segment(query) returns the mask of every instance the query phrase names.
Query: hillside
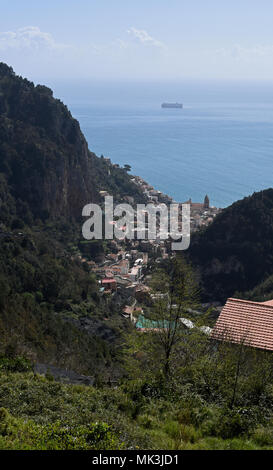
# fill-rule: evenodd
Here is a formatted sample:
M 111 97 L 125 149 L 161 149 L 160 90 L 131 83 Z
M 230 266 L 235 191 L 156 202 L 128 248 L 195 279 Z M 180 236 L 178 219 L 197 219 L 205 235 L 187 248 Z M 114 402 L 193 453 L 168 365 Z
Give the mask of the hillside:
M 10 67 L 1 62 L 0 67 L 0 324 L 1 344 L 0 353 L 23 353 L 34 360 L 73 369 L 91 375 L 111 367 L 115 361 L 115 342 L 124 326 L 114 301 L 107 301 L 99 295 L 98 285 L 87 264 L 82 263 L 73 256 L 80 250 L 82 215 L 82 207 L 91 202 L 103 202 L 98 191 L 105 190 L 112 194 L 117 202 L 129 195 L 144 203 L 142 193 L 130 180 L 127 170 L 112 164 L 104 158 L 99 158 L 89 150 L 79 125 L 62 102 L 54 98 L 51 90 L 41 85 L 36 86 L 27 80 L 17 76 Z
M 256 359 L 264 366 L 250 372 L 240 374 L 237 406 L 231 410 L 227 405 L 233 389 L 233 374 L 236 369 L 236 357 L 228 354 L 225 360 L 215 361 L 202 350 L 198 358 L 192 354 L 188 364 L 175 380 L 175 386 L 167 387 L 161 380 L 147 382 L 132 380 L 114 387 L 96 387 L 80 385 L 66 385 L 55 382 L 50 374 L 45 377 L 34 374 L 29 363 L 23 358 L 10 359 L 0 357 L 0 449 L 50 450 L 121 449 L 215 450 L 273 450 L 272 407 L 272 392 L 271 381 L 266 363 L 269 358 L 263 356 Z M 195 340 L 194 349 L 198 349 Z M 202 343 L 200 336 L 197 341 Z
M 81 233 L 83 204 L 102 201 L 100 191 L 109 191 L 118 203 L 130 196 L 137 202 L 145 202 L 143 194 L 130 180 L 127 167 L 121 168 L 89 151 L 79 126 L 65 106 L 53 97 L 51 90 L 16 76 L 9 66 L 0 63 L 0 444 L 0 449 L 98 449 L 171 449 L 175 450 L 204 449 L 272 449 L 272 356 L 265 352 L 223 343 L 216 346 L 201 326 L 215 321 L 209 310 L 202 318 L 195 309 L 199 299 L 194 273 L 179 257 L 156 263 L 158 253 L 149 253 L 148 276 L 159 301 L 151 302 L 144 294 L 143 314 L 154 321 L 167 314 L 178 316 L 181 307 L 184 314 L 194 319 L 197 328 L 186 328 L 183 321 L 177 331 L 171 315 L 166 326 L 142 333 L 121 313 L 126 302 L 133 303 L 133 293 L 120 284 L 115 292 L 100 287 L 91 265 L 101 268 L 103 260 L 121 253 L 138 256 L 139 252 L 109 240 L 83 241 Z M 257 286 L 251 295 L 259 295 L 259 289 L 271 289 L 273 273 L 273 188 L 238 202 L 223 211 L 208 229 L 195 235 L 188 255 L 200 272 L 204 298 L 215 300 L 224 298 L 237 290 L 243 292 Z
M 87 143 L 80 129 L 79 124 L 71 115 L 66 106 L 60 101 L 55 99 L 51 90 L 44 86 L 34 84 L 15 75 L 12 69 L 0 62 L 0 168 L 1 184 L 0 189 L 1 203 L 1 221 L 8 224 L 14 222 L 16 216 L 29 224 L 33 218 L 46 219 L 66 218 L 80 219 L 83 205 L 100 201 L 99 190 L 110 191 L 118 201 L 129 194 L 142 201 L 142 195 L 130 181 L 126 171 L 110 164 L 103 158 L 99 158 L 88 150 Z
M 207 229 L 196 234 L 192 238 L 190 249 L 188 254 L 193 264 L 199 270 L 204 299 L 224 301 L 236 292 L 250 291 L 273 274 L 273 189 L 269 189 L 254 194 L 236 202 L 221 212 Z M 263 300 L 263 294 L 261 298 L 255 300 Z

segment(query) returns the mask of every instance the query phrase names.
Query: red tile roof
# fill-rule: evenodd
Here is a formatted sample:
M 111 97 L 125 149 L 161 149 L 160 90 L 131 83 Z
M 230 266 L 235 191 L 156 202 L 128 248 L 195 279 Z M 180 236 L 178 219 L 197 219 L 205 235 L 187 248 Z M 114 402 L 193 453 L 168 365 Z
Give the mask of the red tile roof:
M 102 282 L 102 284 L 116 283 L 116 280 L 111 278 L 106 278 L 108 279 L 103 279 Z
M 268 301 L 262 303 L 264 304 L 273 306 L 273 300 L 270 300 Z
M 212 331 L 211 336 L 214 339 L 236 343 L 243 343 L 248 346 L 273 351 L 273 301 L 263 302 L 265 303 L 248 301 L 239 299 L 229 298 L 226 303 Z

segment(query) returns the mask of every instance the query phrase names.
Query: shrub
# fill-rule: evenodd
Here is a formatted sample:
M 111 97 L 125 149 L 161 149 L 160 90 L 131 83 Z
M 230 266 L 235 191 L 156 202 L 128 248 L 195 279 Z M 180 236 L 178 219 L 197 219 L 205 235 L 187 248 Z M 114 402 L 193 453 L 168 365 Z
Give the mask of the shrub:
M 122 445 L 119 441 L 118 437 L 113 433 L 110 427 L 105 423 L 95 423 L 85 426 L 62 426 L 59 421 L 55 423 L 44 426 L 35 436 L 36 440 L 43 446 L 48 449 L 54 449 L 71 450 L 75 449 L 82 450 L 88 449 L 105 450 L 112 450 L 121 449 Z
M 256 443 L 261 446 L 273 446 L 273 428 L 262 428 L 260 427 L 255 430 L 251 436 L 255 443 Z
M 182 441 L 187 442 L 193 443 L 197 441 L 199 439 L 200 435 L 200 433 L 191 425 L 181 425 L 180 430 L 180 437 Z
M 165 424 L 164 429 L 164 430 L 167 434 L 169 436 L 174 440 L 176 441 L 176 446 L 179 447 L 182 442 L 188 443 L 187 442 L 193 443 L 197 441 L 199 439 L 200 435 L 196 429 L 192 425 L 180 424 L 176 421 L 170 421 Z
M 0 359 L 0 370 L 4 371 L 15 372 L 24 372 L 31 371 L 33 368 L 31 361 L 30 361 L 24 357 L 20 356 L 13 357 L 1 356 Z
M 203 432 L 204 433 L 214 436 L 222 437 L 224 439 L 229 439 L 235 437 L 241 436 L 244 434 L 248 434 L 251 429 L 255 426 L 256 420 L 256 416 L 254 411 L 250 409 L 243 409 L 239 408 L 235 409 L 229 409 L 225 408 L 216 414 L 214 420 L 213 418 L 207 422 L 205 422 L 202 428 Z
M 178 422 L 176 421 L 167 421 L 164 427 L 164 430 L 168 436 L 169 436 L 173 439 L 178 440 L 176 439 L 180 439 L 180 426 Z
M 192 410 L 188 407 L 182 407 L 177 414 L 177 418 L 179 422 L 179 423 L 186 424 L 192 424 L 193 419 L 192 414 Z
M 73 426 L 63 425 L 58 421 L 53 423 L 42 425 L 37 424 L 30 420 L 26 421 L 12 417 L 5 408 L 0 408 L 0 449 L 7 449 L 26 448 L 31 449 L 54 450 L 88 450 L 92 449 L 99 450 L 111 450 L 122 449 L 123 445 L 120 441 L 118 436 L 114 433 L 109 425 L 102 422 L 98 422 L 87 425 Z
M 151 429 L 155 428 L 157 423 L 156 422 L 155 418 L 147 414 L 145 414 L 137 417 L 137 421 L 139 425 L 147 429 Z

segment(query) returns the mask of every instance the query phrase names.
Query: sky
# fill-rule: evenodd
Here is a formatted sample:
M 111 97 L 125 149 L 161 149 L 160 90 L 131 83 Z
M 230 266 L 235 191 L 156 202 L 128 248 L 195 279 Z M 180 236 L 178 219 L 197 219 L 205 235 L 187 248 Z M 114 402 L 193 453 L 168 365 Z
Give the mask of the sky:
M 0 60 L 12 66 L 17 73 L 33 80 L 49 79 L 144 80 L 179 80 L 183 79 L 242 80 L 273 80 L 273 0 L 79 0 L 0 0 Z

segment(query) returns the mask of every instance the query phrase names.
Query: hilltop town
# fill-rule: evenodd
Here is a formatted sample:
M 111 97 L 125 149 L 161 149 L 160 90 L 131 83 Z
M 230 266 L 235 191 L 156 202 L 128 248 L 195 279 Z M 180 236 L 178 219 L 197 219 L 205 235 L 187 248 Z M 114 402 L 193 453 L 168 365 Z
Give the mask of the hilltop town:
M 118 240 L 111 240 L 107 245 L 107 253 L 100 252 L 98 257 L 92 258 L 88 252 L 88 248 L 84 251 L 84 255 L 80 254 L 76 255 L 80 259 L 82 263 L 87 263 L 91 271 L 95 274 L 100 286 L 100 291 L 101 295 L 112 295 L 119 294 L 122 298 L 121 307 L 121 315 L 132 318 L 133 314 L 137 313 L 139 314 L 143 313 L 142 308 L 139 306 L 144 299 L 150 296 L 149 280 L 153 267 L 161 263 L 162 260 L 166 260 L 175 255 L 171 248 L 171 242 L 170 238 L 162 241 L 159 237 L 153 240 L 147 239 L 140 240 L 136 239 L 130 240 L 126 238 L 122 241 Z M 169 196 L 156 189 L 139 176 L 131 176 L 131 180 L 142 192 L 147 203 L 152 203 L 156 206 L 162 204 L 169 205 L 173 203 L 179 204 L 180 208 L 183 204 L 190 204 L 190 222 L 191 232 L 197 231 L 210 224 L 221 209 L 210 206 L 209 197 L 206 195 L 203 203 L 195 203 L 190 199 L 183 203 L 177 203 Z M 133 206 L 135 202 L 133 197 L 126 196 L 126 201 Z M 99 195 L 103 198 L 110 195 L 107 191 L 101 190 Z M 178 224 L 179 231 L 183 230 L 181 220 Z M 111 159 L 105 159 L 110 166 Z M 117 222 L 114 220 L 110 222 L 114 225 Z

